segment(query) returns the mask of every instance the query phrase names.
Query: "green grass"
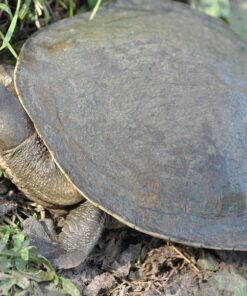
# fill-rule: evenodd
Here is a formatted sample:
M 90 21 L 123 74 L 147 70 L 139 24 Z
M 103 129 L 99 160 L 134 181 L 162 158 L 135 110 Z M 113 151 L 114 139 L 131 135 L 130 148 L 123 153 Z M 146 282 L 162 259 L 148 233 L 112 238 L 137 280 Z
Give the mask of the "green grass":
M 0 50 L 8 49 L 11 54 L 17 59 L 17 53 L 11 44 L 14 34 L 23 31 L 27 36 L 33 31 L 52 22 L 64 17 L 72 17 L 76 13 L 80 13 L 93 8 L 93 16 L 94 16 L 102 0 L 86 0 L 82 1 L 70 0 L 55 0 L 51 1 L 45 0 L 19 0 L 15 1 L 5 0 L 0 5 L 0 17 L 1 21 L 0 26 L 0 39 L 2 39 Z

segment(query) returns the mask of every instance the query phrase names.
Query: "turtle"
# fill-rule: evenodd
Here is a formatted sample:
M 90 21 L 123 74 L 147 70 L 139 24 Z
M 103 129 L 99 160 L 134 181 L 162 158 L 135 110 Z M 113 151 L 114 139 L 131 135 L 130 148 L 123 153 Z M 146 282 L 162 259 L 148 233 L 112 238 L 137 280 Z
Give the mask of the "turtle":
M 60 267 L 69 268 L 77 265 L 85 259 L 97 242 L 110 218 L 152 236 L 196 247 L 231 250 L 247 250 L 247 46 L 221 21 L 210 17 L 181 3 L 162 1 L 121 0 L 102 7 L 93 21 L 88 22 L 88 14 L 81 15 L 58 21 L 37 32 L 26 41 L 20 53 L 12 78 L 11 69 L 1 68 L 2 76 L 0 90 L 0 166 L 5 173 L 27 197 L 48 209 L 67 213 L 64 225 L 60 233 L 52 235 L 56 247 L 66 251 L 59 258 Z

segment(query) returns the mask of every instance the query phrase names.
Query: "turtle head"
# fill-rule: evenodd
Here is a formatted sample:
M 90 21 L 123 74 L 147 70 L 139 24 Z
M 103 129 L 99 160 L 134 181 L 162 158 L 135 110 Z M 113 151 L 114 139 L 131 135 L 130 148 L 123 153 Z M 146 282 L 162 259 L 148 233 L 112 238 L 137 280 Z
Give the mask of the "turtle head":
M 26 113 L 22 107 L 18 99 L 12 94 L 2 85 L 0 83 L 0 152 L 15 147 L 20 144 L 29 136 L 34 132 L 34 127 Z

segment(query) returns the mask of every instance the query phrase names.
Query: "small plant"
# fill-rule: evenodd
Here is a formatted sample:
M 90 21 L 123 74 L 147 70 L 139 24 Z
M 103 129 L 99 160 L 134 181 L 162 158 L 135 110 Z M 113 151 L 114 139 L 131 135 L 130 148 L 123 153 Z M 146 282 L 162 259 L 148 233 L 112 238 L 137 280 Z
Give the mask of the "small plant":
M 78 296 L 80 295 L 79 291 L 68 279 L 58 276 L 48 261 L 43 257 L 37 254 L 37 253 L 33 246 L 30 246 L 29 241 L 23 233 L 16 227 L 11 227 L 3 224 L 0 228 L 0 295 L 6 296 L 13 295 L 17 296 L 26 295 L 48 295 L 49 293 L 56 292 L 63 294 L 74 296 Z

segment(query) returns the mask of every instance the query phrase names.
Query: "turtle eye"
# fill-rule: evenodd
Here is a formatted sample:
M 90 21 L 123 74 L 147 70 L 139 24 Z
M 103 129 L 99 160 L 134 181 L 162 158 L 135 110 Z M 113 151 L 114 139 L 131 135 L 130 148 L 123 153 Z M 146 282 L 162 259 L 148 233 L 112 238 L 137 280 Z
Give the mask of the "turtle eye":
M 17 98 L 6 90 L 4 86 L 0 85 L 0 150 L 6 150 L 16 146 L 23 142 L 23 141 L 35 131 L 32 124 L 21 105 Z

